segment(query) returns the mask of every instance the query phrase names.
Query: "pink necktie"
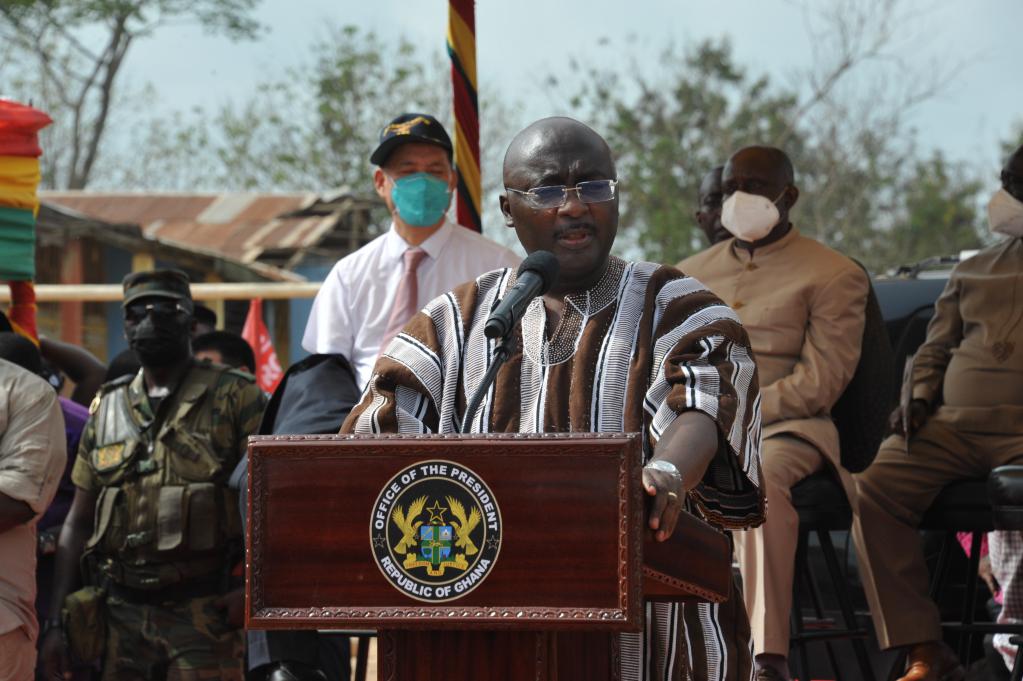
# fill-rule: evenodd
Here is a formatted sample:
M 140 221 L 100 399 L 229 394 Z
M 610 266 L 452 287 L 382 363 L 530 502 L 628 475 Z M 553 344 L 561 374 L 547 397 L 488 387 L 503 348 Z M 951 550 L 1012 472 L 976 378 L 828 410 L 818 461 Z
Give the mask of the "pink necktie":
M 407 249 L 403 255 L 404 271 L 398 286 L 387 329 L 380 347 L 380 352 L 383 353 L 392 340 L 418 310 L 418 286 L 417 269 L 422 260 L 428 255 L 425 251 L 417 247 Z

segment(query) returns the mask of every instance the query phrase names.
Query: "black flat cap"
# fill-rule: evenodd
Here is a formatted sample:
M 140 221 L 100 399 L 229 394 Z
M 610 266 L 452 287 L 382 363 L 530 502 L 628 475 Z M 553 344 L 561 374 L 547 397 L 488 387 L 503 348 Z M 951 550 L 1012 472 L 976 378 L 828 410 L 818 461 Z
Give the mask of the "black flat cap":
M 436 118 L 428 114 L 418 113 L 403 113 L 394 119 L 381 131 L 379 145 L 370 157 L 370 161 L 377 166 L 382 166 L 395 148 L 406 143 L 415 142 L 432 144 L 443 148 L 451 159 L 453 150 L 452 142 L 446 131 Z
M 187 302 L 192 310 L 192 298 L 189 285 L 190 281 L 188 275 L 178 269 L 161 269 L 159 270 L 135 272 L 127 275 L 122 282 L 124 293 L 123 305 L 127 305 L 141 297 L 152 296 L 164 297 Z

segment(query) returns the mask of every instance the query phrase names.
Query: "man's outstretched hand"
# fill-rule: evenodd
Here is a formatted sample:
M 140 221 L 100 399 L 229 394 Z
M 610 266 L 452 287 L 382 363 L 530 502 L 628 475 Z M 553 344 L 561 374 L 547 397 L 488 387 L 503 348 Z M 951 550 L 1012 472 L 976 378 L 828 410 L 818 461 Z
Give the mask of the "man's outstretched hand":
M 681 476 L 647 466 L 643 469 L 642 478 L 645 491 L 652 499 L 651 508 L 648 523 L 650 529 L 655 531 L 655 537 L 657 541 L 664 541 L 669 538 L 674 531 L 686 492 Z

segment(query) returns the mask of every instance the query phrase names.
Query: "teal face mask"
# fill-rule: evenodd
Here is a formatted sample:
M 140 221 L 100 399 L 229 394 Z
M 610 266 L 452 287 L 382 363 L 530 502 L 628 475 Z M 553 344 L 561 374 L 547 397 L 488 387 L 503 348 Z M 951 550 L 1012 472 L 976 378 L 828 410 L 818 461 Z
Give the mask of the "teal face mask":
M 450 191 L 447 183 L 428 173 L 419 172 L 393 180 L 392 199 L 402 221 L 411 226 L 426 227 L 436 224 L 444 215 L 450 203 Z

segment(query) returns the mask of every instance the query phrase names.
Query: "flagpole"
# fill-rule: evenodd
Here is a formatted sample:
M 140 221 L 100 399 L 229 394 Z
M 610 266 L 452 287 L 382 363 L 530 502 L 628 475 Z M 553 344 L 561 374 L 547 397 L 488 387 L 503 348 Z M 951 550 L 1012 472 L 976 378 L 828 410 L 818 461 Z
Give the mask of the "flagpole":
M 481 213 L 480 209 L 482 192 L 480 165 L 479 128 L 479 116 L 477 87 L 475 20 L 475 0 L 449 0 L 447 48 L 451 63 L 455 136 L 455 151 L 454 155 L 457 177 L 457 216 L 459 224 L 482 232 Z

